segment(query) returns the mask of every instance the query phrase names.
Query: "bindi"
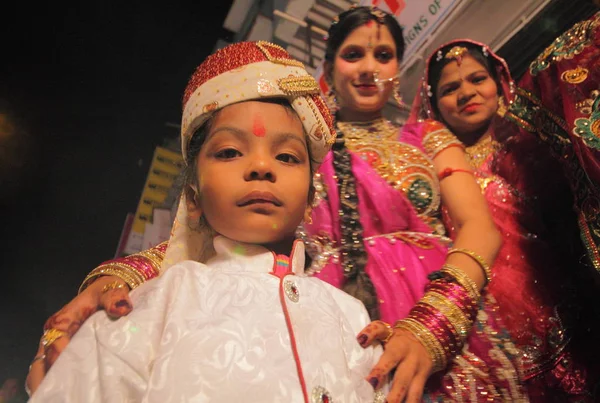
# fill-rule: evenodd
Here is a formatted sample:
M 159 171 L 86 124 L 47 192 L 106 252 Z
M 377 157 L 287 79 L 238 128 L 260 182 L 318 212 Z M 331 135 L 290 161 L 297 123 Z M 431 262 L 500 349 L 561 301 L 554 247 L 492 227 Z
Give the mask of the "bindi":
M 254 117 L 253 121 L 252 132 L 255 136 L 260 137 L 264 137 L 266 133 L 266 131 L 262 117 L 260 114 L 256 114 Z

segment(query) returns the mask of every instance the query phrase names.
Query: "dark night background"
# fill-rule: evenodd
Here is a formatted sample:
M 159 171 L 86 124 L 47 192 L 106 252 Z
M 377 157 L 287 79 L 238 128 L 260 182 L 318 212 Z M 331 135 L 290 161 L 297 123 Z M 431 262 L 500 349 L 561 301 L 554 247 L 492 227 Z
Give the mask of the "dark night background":
M 179 123 L 181 95 L 191 73 L 213 49 L 218 38 L 231 40 L 231 34 L 221 28 L 232 1 L 197 1 L 176 2 L 85 2 L 70 4 L 63 2 L 41 5 L 24 2 L 3 5 L 0 27 L 2 38 L 0 53 L 0 108 L 17 116 L 24 131 L 18 135 L 19 148 L 0 151 L 0 219 L 2 284 L 0 292 L 0 384 L 9 376 L 24 379 L 29 363 L 36 351 L 44 321 L 75 295 L 82 279 L 97 264 L 113 257 L 127 212 L 135 212 L 155 146 L 162 144 L 164 138 L 178 136 L 178 130 L 165 126 L 166 122 Z

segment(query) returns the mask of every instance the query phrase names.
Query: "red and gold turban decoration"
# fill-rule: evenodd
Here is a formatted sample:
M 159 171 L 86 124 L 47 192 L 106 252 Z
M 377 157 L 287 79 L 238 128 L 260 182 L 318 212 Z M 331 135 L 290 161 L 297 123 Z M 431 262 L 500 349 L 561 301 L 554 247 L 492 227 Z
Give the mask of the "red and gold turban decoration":
M 320 95 L 318 83 L 306 70 L 301 62 L 294 59 L 280 46 L 265 41 L 236 43 L 220 49 L 210 56 L 196 69 L 185 90 L 183 101 L 182 132 L 182 150 L 185 159 L 188 145 L 194 133 L 214 112 L 231 104 L 246 101 L 273 98 L 284 98 L 288 100 L 300 118 L 307 134 L 312 158 L 315 170 L 329 150 L 335 139 L 332 118 L 326 105 Z

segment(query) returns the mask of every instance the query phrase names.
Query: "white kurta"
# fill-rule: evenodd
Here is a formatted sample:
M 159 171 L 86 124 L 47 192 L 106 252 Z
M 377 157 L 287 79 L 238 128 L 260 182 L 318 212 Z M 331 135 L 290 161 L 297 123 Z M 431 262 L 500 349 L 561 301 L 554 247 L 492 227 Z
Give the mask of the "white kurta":
M 261 247 L 236 243 L 224 237 L 216 237 L 215 242 L 216 256 L 205 265 L 188 260 L 169 268 L 158 278 L 150 281 L 130 293 L 135 309 L 126 317 L 111 321 L 104 312 L 97 312 L 83 325 L 51 369 L 32 398 L 31 402 L 257 402 L 371 402 L 385 397 L 376 393 L 365 379 L 381 353 L 381 347 L 362 349 L 356 340 L 357 333 L 369 323 L 368 314 L 360 301 L 320 280 L 303 275 L 304 249 L 301 242 L 296 242 L 287 274 L 274 275 L 275 254 Z

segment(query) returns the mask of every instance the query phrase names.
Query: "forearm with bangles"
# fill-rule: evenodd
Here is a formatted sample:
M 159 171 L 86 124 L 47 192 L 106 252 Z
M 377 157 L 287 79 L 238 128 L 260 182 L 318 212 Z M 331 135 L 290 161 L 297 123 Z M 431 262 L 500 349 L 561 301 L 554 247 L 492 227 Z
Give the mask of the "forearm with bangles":
M 479 300 L 481 296 L 475 284 L 463 271 L 452 266 L 444 266 L 440 271 L 432 274 L 432 280 L 427 286 L 423 297 L 410 312 L 408 318 L 397 321 L 394 327 L 412 333 L 426 349 L 432 358 L 433 364 L 432 372 L 437 372 L 443 370 L 451 359 L 461 351 L 477 314 Z
M 131 290 L 148 280 L 160 275 L 160 267 L 162 263 L 168 242 L 163 242 L 155 247 L 126 257 L 115 259 L 105 262 L 93 270 L 87 275 L 79 289 L 79 294 L 83 291 L 92 283 L 102 276 L 114 276 L 119 278 L 125 282 Z

